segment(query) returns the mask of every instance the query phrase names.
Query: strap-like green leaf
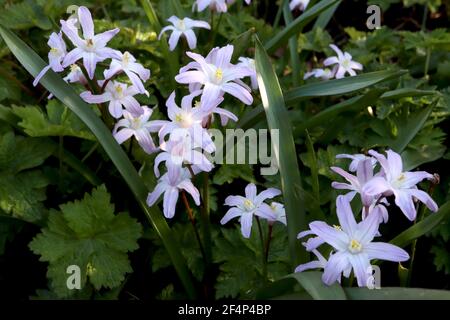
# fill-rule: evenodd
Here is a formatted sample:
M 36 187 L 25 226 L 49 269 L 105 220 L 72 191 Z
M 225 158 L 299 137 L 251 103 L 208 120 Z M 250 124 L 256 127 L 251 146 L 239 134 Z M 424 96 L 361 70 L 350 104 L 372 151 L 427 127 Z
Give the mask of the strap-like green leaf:
M 146 203 L 146 199 L 148 191 L 126 154 L 113 138 L 111 133 L 105 125 L 86 103 L 81 99 L 71 86 L 64 82 L 58 75 L 50 71 L 41 79 L 41 84 L 75 113 L 86 125 L 94 134 L 134 194 L 142 209 L 162 240 L 172 260 L 174 266 L 188 294 L 192 299 L 196 295 L 193 283 L 185 261 L 168 225 L 161 213 L 156 207 L 149 208 Z M 13 33 L 4 27 L 0 25 L 0 34 L 11 51 L 30 74 L 36 76 L 41 69 L 45 66 L 44 62 L 35 52 Z
M 330 286 L 326 286 L 321 279 L 323 273 L 314 271 L 308 272 L 294 273 L 288 276 L 296 279 L 301 286 L 316 300 L 347 300 L 346 294 L 341 286 L 337 283 Z
M 416 239 L 427 233 L 431 231 L 437 226 L 441 223 L 445 221 L 450 217 L 450 201 L 444 204 L 436 213 L 432 213 L 421 221 L 404 231 L 392 240 L 389 243 L 402 247 L 406 246 Z
M 282 31 L 278 33 L 272 38 L 268 41 L 264 47 L 269 53 L 273 52 L 283 44 L 287 42 L 289 38 L 297 34 L 301 29 L 315 18 L 324 11 L 336 3 L 339 0 L 323 0 L 309 9 L 308 9 L 303 13 L 296 19 L 287 25 Z
M 347 295 L 349 299 L 354 300 L 450 300 L 450 291 L 418 288 L 385 287 L 387 288 L 376 289 L 372 290 L 365 288 L 344 288 L 344 290 Z
M 256 66 L 258 77 L 259 88 L 269 128 L 279 130 L 279 141 L 272 139 L 272 144 L 275 151 L 275 155 L 280 172 L 287 217 L 290 253 L 293 266 L 301 261 L 304 262 L 307 257 L 306 252 L 299 244 L 297 237 L 298 232 L 306 229 L 306 219 L 303 201 L 302 200 L 302 189 L 296 151 L 289 118 L 285 105 L 280 85 L 275 72 L 267 54 L 259 40 L 260 39 L 256 39 Z

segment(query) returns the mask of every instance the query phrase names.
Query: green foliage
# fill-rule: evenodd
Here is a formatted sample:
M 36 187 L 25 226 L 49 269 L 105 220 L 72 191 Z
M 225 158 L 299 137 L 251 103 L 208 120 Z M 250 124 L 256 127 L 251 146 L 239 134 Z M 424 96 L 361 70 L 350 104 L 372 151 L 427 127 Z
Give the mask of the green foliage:
M 56 100 L 50 100 L 46 107 L 46 113 L 36 106 L 27 106 L 23 107 L 13 106 L 13 112 L 22 120 L 19 124 L 27 134 L 33 137 L 58 136 L 71 136 L 95 141 L 95 137 L 86 127 L 76 115 L 66 107 Z
M 30 0 L 26 0 L 21 2 L 13 4 L 2 9 L 0 9 L 0 20 L 3 25 L 7 26 L 12 29 L 26 29 L 35 26 L 46 30 L 50 29 L 52 25 L 50 21 L 46 15 L 41 5 L 37 4 L 36 1 Z
M 260 263 L 261 259 L 261 248 L 260 241 L 256 225 L 256 221 L 254 221 L 254 227 L 252 231 L 250 239 L 244 239 L 240 231 L 240 227 L 229 229 L 223 229 L 220 236 L 215 239 L 215 247 L 213 253 L 215 262 L 220 264 L 220 274 L 217 280 L 216 289 L 216 298 L 238 297 L 247 298 L 255 298 L 256 290 L 264 284 L 262 277 L 262 268 Z M 284 225 L 276 224 L 274 227 L 273 238 L 269 255 L 268 274 L 268 278 L 272 281 L 281 277 L 290 271 L 289 258 L 287 243 L 286 230 Z M 261 228 L 265 230 L 266 224 Z
M 97 290 L 104 288 L 113 288 L 119 286 L 124 279 L 125 274 L 132 272 L 127 253 L 138 249 L 137 239 L 141 236 L 142 228 L 140 224 L 126 213 L 114 214 L 114 206 L 111 202 L 111 197 L 104 186 L 93 190 L 91 194 L 86 194 L 82 200 L 67 203 L 60 206 L 61 211 L 52 210 L 49 215 L 47 227 L 42 229 L 42 233 L 38 234 L 29 245 L 31 250 L 36 254 L 41 256 L 40 260 L 49 263 L 47 276 L 51 279 L 51 287 L 59 297 L 70 297 L 75 291 L 68 289 L 66 283 L 69 275 L 65 272 L 70 265 L 77 265 L 81 270 L 81 284 L 83 289 L 89 283 Z
M 42 202 L 46 199 L 45 187 L 48 185 L 48 181 L 41 171 L 35 169 L 40 165 L 53 153 L 53 145 L 44 139 L 25 138 L 16 135 L 12 132 L 8 132 L 0 136 L 0 209 L 10 216 L 30 222 L 37 222 L 44 217 L 46 210 Z

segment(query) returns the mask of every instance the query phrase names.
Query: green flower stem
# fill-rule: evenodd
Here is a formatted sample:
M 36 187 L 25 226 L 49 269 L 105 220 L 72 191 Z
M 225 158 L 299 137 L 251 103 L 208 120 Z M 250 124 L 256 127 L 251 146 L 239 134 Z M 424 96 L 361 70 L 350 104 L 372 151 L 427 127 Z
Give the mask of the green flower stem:
M 262 265 L 262 273 L 263 281 L 266 282 L 267 280 L 267 268 L 266 253 L 265 255 L 266 249 L 265 242 L 260 220 L 256 215 L 256 219 L 259 233 L 261 245 Z

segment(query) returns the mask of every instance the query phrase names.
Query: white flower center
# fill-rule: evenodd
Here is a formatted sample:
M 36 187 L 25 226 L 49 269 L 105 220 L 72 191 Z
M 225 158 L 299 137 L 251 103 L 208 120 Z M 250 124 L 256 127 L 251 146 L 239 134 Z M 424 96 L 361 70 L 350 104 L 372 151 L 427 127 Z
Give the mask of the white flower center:
M 403 173 L 401 174 L 392 182 L 392 186 L 395 188 L 401 188 L 402 184 L 403 186 L 404 181 L 406 178 L 406 177 Z
M 181 20 L 177 23 L 177 27 L 179 30 L 180 31 L 186 31 L 186 26 L 184 20 L 185 19 Z
M 350 60 L 348 59 L 344 59 L 342 62 L 342 66 L 347 69 L 349 68 L 350 64 Z
M 358 241 L 354 239 L 352 239 L 349 244 L 348 248 L 351 253 L 358 253 L 362 251 L 362 244 Z
M 133 130 L 137 130 L 141 128 L 141 123 L 140 118 L 133 118 L 131 121 L 131 127 Z
M 223 78 L 223 70 L 221 68 L 217 68 L 214 76 L 214 81 L 216 84 L 220 84 L 222 82 Z
M 255 205 L 254 204 L 251 200 L 247 199 L 244 202 L 244 207 L 246 211 L 251 211 L 255 209 Z
M 73 63 L 70 67 L 70 72 L 73 73 L 78 72 L 80 69 L 78 65 L 74 64 Z
M 191 127 L 193 123 L 193 119 L 191 114 L 187 113 L 178 113 L 175 118 L 175 121 L 183 128 L 189 128 Z
M 54 55 L 58 55 L 59 53 L 59 49 L 54 47 L 53 46 L 50 50 L 50 53 Z
M 116 97 L 119 99 L 122 99 L 124 96 L 123 92 L 123 88 L 119 85 L 116 85 L 115 88 Z
M 131 59 L 130 54 L 127 52 L 126 51 L 123 55 L 122 59 L 122 63 L 123 67 L 127 67 Z
M 92 51 L 96 48 L 94 48 L 94 44 L 93 39 L 86 39 L 86 50 L 88 51 Z

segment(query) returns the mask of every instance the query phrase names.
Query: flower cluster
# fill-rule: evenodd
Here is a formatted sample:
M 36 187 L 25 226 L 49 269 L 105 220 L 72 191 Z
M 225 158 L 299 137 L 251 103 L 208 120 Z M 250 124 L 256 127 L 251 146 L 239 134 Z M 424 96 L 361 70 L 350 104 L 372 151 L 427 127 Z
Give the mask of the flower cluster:
M 388 222 L 387 197 L 394 196 L 396 204 L 409 220 L 414 220 L 416 216 L 416 209 L 413 202 L 417 199 L 422 202 L 433 212 L 437 211 L 438 207 L 428 194 L 418 189 L 416 184 L 425 179 L 433 180 L 434 176 L 426 172 L 421 171 L 411 172 L 404 172 L 402 160 L 400 155 L 391 150 L 386 151 L 387 157 L 371 149 L 368 156 L 362 154 L 350 155 L 346 154 L 338 155 L 338 158 L 348 158 L 352 160 L 348 171 L 356 172 L 356 176 L 338 167 L 330 168 L 335 172 L 343 177 L 349 183 L 333 182 L 332 186 L 337 189 L 349 190 L 348 194 L 338 196 L 336 203 L 337 214 L 340 225 L 332 227 L 321 221 L 314 221 L 309 224 L 310 230 L 299 232 L 298 239 L 311 236 L 304 244 L 307 251 L 313 252 L 317 256 L 318 260 L 297 266 L 296 272 L 300 272 L 308 269 L 323 268 L 324 272 L 322 278 L 323 282 L 329 285 L 341 279 L 341 274 L 348 278 L 352 270 L 360 287 L 366 286 L 372 271 L 370 261 L 374 259 L 401 262 L 409 259 L 408 253 L 402 249 L 391 244 L 380 242 L 373 242 L 374 237 L 379 236 L 379 224 Z M 362 221 L 357 224 L 350 203 L 358 194 L 363 207 L 362 212 Z M 333 247 L 328 262 L 316 248 L 326 243 Z M 373 170 L 380 164 L 380 169 L 376 174 Z
M 328 57 L 323 63 L 326 68 L 322 69 L 321 68 L 317 68 L 305 73 L 304 78 L 307 79 L 311 77 L 320 78 L 323 80 L 328 80 L 334 78 L 339 79 L 344 78 L 347 73 L 351 76 L 355 76 L 356 74 L 355 70 L 362 70 L 363 66 L 358 62 L 352 60 L 351 54 L 347 52 L 342 52 L 336 45 L 332 44 L 329 46 L 336 52 L 337 56 Z
M 281 191 L 274 188 L 270 188 L 261 192 L 260 194 L 257 194 L 257 189 L 255 185 L 251 183 L 245 189 L 245 197 L 236 195 L 237 196 L 228 196 L 225 200 L 225 205 L 232 207 L 227 212 L 221 220 L 221 224 L 225 224 L 233 218 L 239 217 L 241 226 L 242 235 L 246 238 L 250 237 L 253 220 L 253 217 L 259 217 L 267 220 L 271 225 L 277 221 L 286 225 L 287 225 L 284 207 L 281 203 L 273 202 L 269 205 L 264 202 L 265 200 L 273 198 L 280 195 Z
M 181 108 L 177 104 L 174 91 L 166 101 L 168 120 L 150 120 L 153 110 L 147 106 L 141 106 L 135 96 L 148 93 L 144 84 L 150 78 L 150 71 L 137 62 L 134 56 L 128 52 L 123 53 L 108 47 L 108 42 L 120 31 L 117 28 L 95 35 L 92 15 L 87 8 L 82 6 L 67 21 L 61 20 L 61 32 L 51 34 L 48 43 L 51 49 L 48 55 L 50 64 L 43 69 L 35 79 L 35 86 L 49 69 L 62 73 L 68 66 L 70 71 L 64 79 L 71 83 L 79 83 L 87 89 L 80 95 L 86 102 L 99 105 L 107 103 L 109 114 L 117 121 L 111 133 L 119 144 L 134 138 L 145 152 L 149 154 L 159 152 L 155 159 L 154 171 L 159 180 L 157 186 L 149 195 L 147 201 L 149 207 L 153 205 L 164 192 L 163 211 L 167 218 L 173 218 L 180 191 L 190 193 L 196 204 L 200 205 L 200 195 L 190 178 L 198 173 L 212 171 L 213 165 L 205 155 L 215 152 L 215 146 L 208 131 L 215 114 L 219 116 L 223 126 L 230 120 L 238 121 L 234 114 L 219 106 L 224 100 L 225 92 L 248 104 L 252 104 L 253 100 L 250 87 L 241 80 L 250 76 L 253 88 L 257 87 L 254 63 L 252 59 L 241 57 L 238 64 L 231 63 L 234 48 L 231 44 L 221 48 L 213 48 L 206 58 L 192 52 L 187 52 L 188 56 L 194 60 L 180 70 L 175 80 L 182 84 L 189 84 L 190 93 L 181 99 Z M 191 49 L 195 48 L 197 41 L 192 27 L 211 28 L 206 22 L 183 18 L 171 17 L 168 21 L 175 25 L 164 28 L 160 34 L 172 29 L 172 34 L 169 40 L 170 50 L 174 49 L 181 35 L 185 36 Z M 104 79 L 100 80 L 96 78 L 97 64 L 109 59 L 109 67 L 102 72 Z M 165 163 L 166 171 L 161 177 L 159 165 Z M 69 52 L 63 36 L 70 40 L 72 48 Z M 118 82 L 124 74 L 127 82 Z M 153 139 L 152 134 L 157 135 L 157 144 Z M 199 1 L 199 6 L 205 3 Z

